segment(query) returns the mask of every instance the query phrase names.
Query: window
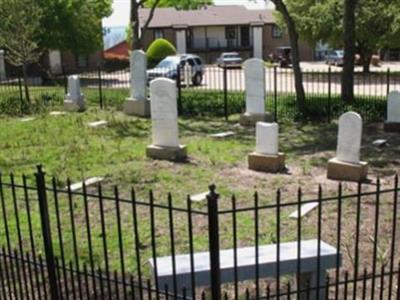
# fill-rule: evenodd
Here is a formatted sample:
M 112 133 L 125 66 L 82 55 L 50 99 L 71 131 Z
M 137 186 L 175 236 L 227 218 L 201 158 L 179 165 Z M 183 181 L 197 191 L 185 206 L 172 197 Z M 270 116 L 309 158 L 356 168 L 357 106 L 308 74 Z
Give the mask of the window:
M 236 39 L 236 28 L 233 26 L 227 26 L 226 29 L 226 39 L 231 40 Z
M 198 58 L 196 58 L 194 59 L 197 65 L 201 65 L 202 63 L 200 59 Z
M 88 66 L 88 56 L 84 55 L 78 55 L 76 59 L 78 69 L 79 68 L 84 68 Z
M 243 26 L 240 28 L 241 34 L 241 45 L 242 47 L 246 47 L 250 46 L 250 27 L 248 26 Z
M 155 29 L 154 31 L 154 35 L 155 39 L 165 38 L 164 37 L 163 30 L 161 29 Z
M 272 28 L 272 37 L 275 38 L 282 38 L 283 34 L 283 32 L 277 25 L 273 25 Z

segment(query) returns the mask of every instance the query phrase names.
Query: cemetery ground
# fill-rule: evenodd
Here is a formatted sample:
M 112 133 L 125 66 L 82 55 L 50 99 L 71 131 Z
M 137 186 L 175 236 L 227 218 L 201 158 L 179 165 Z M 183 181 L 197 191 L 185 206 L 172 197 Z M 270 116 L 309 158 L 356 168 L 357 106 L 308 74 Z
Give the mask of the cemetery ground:
M 324 197 L 338 194 L 338 182 L 326 179 L 327 161 L 335 155 L 337 134 L 337 123 L 296 123 L 292 121 L 283 121 L 280 125 L 280 150 L 286 154 L 287 171 L 280 174 L 269 174 L 250 171 L 247 166 L 247 156 L 255 147 L 254 130 L 237 126 L 239 115 L 231 116 L 228 122 L 220 118 L 179 118 L 181 143 L 188 146 L 189 160 L 185 163 L 176 163 L 147 159 L 145 153 L 146 146 L 151 142 L 151 127 L 150 120 L 129 117 L 118 111 L 90 108 L 87 112 L 53 116 L 43 113 L 23 122 L 21 118 L 3 117 L 0 123 L 0 166 L 3 182 L 10 182 L 8 174 L 13 172 L 15 181 L 21 183 L 21 174 L 27 174 L 28 185 L 34 185 L 35 164 L 43 164 L 47 177 L 47 185 L 51 186 L 51 176 L 56 176 L 58 189 L 66 188 L 68 176 L 73 184 L 83 178 L 104 177 L 103 194 L 114 197 L 114 183 L 119 185 L 119 199 L 131 199 L 131 187 L 134 187 L 137 199 L 148 203 L 150 189 L 154 191 L 154 202 L 168 204 L 167 192 L 171 192 L 174 207 L 186 207 L 186 196 L 206 192 L 209 184 L 215 183 L 220 196 L 220 210 L 231 208 L 231 195 L 236 195 L 237 207 L 252 207 L 254 203 L 253 192 L 258 191 L 260 206 L 276 203 L 276 190 L 281 189 L 281 202 L 297 202 L 298 188 L 302 190 L 302 201 L 317 199 L 319 183 L 322 187 Z M 376 190 L 376 177 L 381 178 L 381 189 L 393 187 L 395 173 L 400 164 L 400 135 L 383 132 L 381 123 L 364 124 L 361 159 L 370 163 L 369 177 L 371 181 L 363 185 L 363 191 Z M 345 266 L 352 269 L 356 199 L 343 202 L 342 245 Z M 373 245 L 373 224 L 375 216 L 375 198 L 363 197 L 361 227 L 371 228 L 370 235 L 361 236 L 360 259 L 366 265 L 370 265 Z M 381 222 L 379 230 L 381 237 L 378 258 L 382 264 L 387 260 L 390 244 L 393 194 L 381 195 Z M 106 200 L 104 206 L 111 269 L 119 269 L 119 258 L 115 203 Z M 121 203 L 123 242 L 126 246 L 126 269 L 134 270 L 132 222 L 131 207 L 126 203 Z M 77 235 L 80 260 L 88 262 L 88 254 L 82 196 L 77 196 L 73 198 Z M 89 208 L 92 219 L 93 251 L 96 265 L 103 265 L 101 230 L 99 222 L 99 202 L 89 197 Z M 334 245 L 337 232 L 337 201 L 323 203 L 323 240 Z M 275 242 L 276 222 L 275 209 L 262 211 L 259 222 L 260 244 L 270 244 Z M 74 259 L 68 202 L 65 195 L 60 195 L 60 207 L 64 238 L 66 259 Z M 254 244 L 254 212 L 245 212 L 238 219 L 238 239 L 242 246 Z M 167 212 L 157 214 L 157 256 L 169 255 L 169 238 L 168 227 L 161 224 L 169 222 Z M 188 253 L 186 238 L 188 233 L 186 215 L 175 211 L 176 253 Z M 296 241 L 297 220 L 289 218 L 294 206 L 281 209 L 281 241 Z M 151 258 L 151 243 L 147 208 L 139 208 L 138 212 L 143 221 L 139 225 L 143 258 Z M 195 235 L 195 251 L 207 250 L 207 234 L 197 234 L 207 230 L 206 218 L 195 216 L 193 220 Z M 317 217 L 315 209 L 302 219 L 302 238 L 315 238 Z M 233 222 L 227 215 L 221 218 L 221 248 L 232 248 L 231 226 Z M 40 220 L 37 206 L 32 206 L 32 220 L 35 233 L 40 240 Z M 355 193 L 358 188 L 356 183 L 343 183 L 343 195 Z M 235 136 L 218 139 L 210 137 L 212 133 L 235 131 Z M 101 120 L 109 121 L 106 127 L 90 128 L 87 123 Z M 7 213 L 11 216 L 15 209 L 10 198 L 5 198 Z M 206 201 L 193 202 L 193 209 L 207 210 Z M 376 139 L 386 139 L 388 144 L 381 147 L 372 144 Z M 27 227 L 27 216 L 21 212 L 20 219 L 24 231 Z M 4 244 L 4 226 L 0 224 L 0 244 Z M 50 211 L 54 213 L 54 198 L 50 197 Z M 95 194 L 98 188 L 91 186 L 88 191 Z M 145 273 L 149 275 L 149 265 L 144 263 Z M 10 219 L 11 226 L 15 226 L 14 220 Z M 11 235 L 18 235 L 15 229 Z M 53 213 L 50 219 L 55 222 Z M 56 248 L 58 256 L 61 249 Z

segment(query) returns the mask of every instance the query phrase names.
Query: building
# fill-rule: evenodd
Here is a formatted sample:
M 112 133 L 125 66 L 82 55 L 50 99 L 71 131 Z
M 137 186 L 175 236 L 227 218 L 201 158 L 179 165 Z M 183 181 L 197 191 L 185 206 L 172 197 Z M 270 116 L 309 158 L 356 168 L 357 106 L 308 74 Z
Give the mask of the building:
M 154 16 L 143 36 L 143 42 L 145 50 L 155 38 L 165 38 L 175 45 L 179 53 L 196 53 L 207 63 L 215 62 L 221 52 L 234 51 L 239 52 L 243 58 L 256 57 L 263 59 L 267 59 L 269 55 L 275 53 L 277 47 L 290 46 L 288 35 L 277 26 L 272 9 L 248 9 L 244 6 L 238 5 L 229 6 L 206 6 L 197 10 L 177 10 L 173 8 L 156 8 Z M 314 60 L 314 47 L 300 40 L 300 60 Z M 150 10 L 144 8 L 139 11 L 140 24 L 141 28 L 149 16 Z
M 128 60 L 129 58 L 129 47 L 128 43 L 125 39 L 124 41 L 120 42 L 113 46 L 105 50 L 103 55 L 105 60 L 115 60 L 113 59 L 120 60 Z

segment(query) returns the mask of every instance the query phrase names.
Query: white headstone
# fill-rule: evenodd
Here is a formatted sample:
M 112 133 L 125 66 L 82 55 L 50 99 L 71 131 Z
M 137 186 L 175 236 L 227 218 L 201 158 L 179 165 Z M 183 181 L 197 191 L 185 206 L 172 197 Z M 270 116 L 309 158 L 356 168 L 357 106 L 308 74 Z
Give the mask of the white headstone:
M 83 101 L 83 95 L 81 92 L 81 90 L 80 79 L 78 75 L 72 75 L 68 77 L 68 91 L 67 98 L 72 101 L 78 103 L 82 101 Z
M 179 147 L 178 124 L 177 97 L 177 93 L 175 81 L 164 78 L 159 78 L 154 80 L 150 84 L 151 118 L 152 120 L 152 137 L 153 145 L 168 147 Z
M 147 58 L 145 52 L 141 50 L 136 50 L 130 53 L 130 62 L 131 84 L 131 98 L 136 100 L 143 101 L 147 99 Z
M 360 153 L 362 134 L 362 119 L 360 115 L 354 112 L 347 112 L 342 114 L 339 120 L 338 140 L 336 158 L 341 161 L 345 162 L 354 163 L 360 163 Z
M 58 50 L 52 50 L 50 51 L 49 52 L 49 59 L 50 69 L 52 73 L 52 74 L 57 75 L 62 73 L 62 61 L 61 52 Z
M 272 155 L 278 155 L 278 142 L 279 126 L 277 123 L 273 123 L 257 122 L 256 127 L 256 152 L 261 154 Z
M 253 35 L 253 57 L 262 59 L 263 57 L 263 25 L 261 26 L 254 26 L 252 27 Z
M 393 122 L 400 123 L 400 92 L 398 91 L 393 91 L 388 94 L 387 112 L 387 121 L 389 122 Z
M 253 114 L 261 114 L 265 113 L 265 100 L 266 94 L 265 81 L 265 77 L 264 62 L 260 59 L 256 58 L 252 58 L 245 61 L 244 65 L 245 73 L 245 79 L 246 101 L 246 113 Z
M 6 79 L 6 74 L 5 63 L 4 50 L 0 50 L 0 80 L 2 80 Z

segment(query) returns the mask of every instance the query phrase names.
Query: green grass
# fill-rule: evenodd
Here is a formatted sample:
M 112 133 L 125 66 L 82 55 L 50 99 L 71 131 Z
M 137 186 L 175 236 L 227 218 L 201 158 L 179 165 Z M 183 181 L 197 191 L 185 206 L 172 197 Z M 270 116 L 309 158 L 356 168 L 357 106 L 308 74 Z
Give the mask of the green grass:
M 286 122 L 281 125 L 280 148 L 287 156 L 288 173 L 272 175 L 248 171 L 247 166 L 247 154 L 254 149 L 254 130 L 237 127 L 238 115 L 232 116 L 229 123 L 218 117 L 184 118 L 179 119 L 181 142 L 187 145 L 190 159 L 187 163 L 174 163 L 148 159 L 145 155 L 146 146 L 150 144 L 150 121 L 126 116 L 115 110 L 101 110 L 92 108 L 85 112 L 56 117 L 45 114 L 34 115 L 35 121 L 21 122 L 19 118 L 3 117 L 0 123 L 0 167 L 4 182 L 9 182 L 8 174 L 12 172 L 19 183 L 22 174 L 26 174 L 29 185 L 34 185 L 35 164 L 43 164 L 47 175 L 47 184 L 51 185 L 51 177 L 56 176 L 58 188 L 62 189 L 66 186 L 68 177 L 73 183 L 92 176 L 104 176 L 103 191 L 105 195 L 113 196 L 115 183 L 119 186 L 120 198 L 129 200 L 131 196 L 131 186 L 135 188 L 137 199 L 148 203 L 148 192 L 152 188 L 156 203 L 167 204 L 167 193 L 171 192 L 174 207 L 186 207 L 186 196 L 207 191 L 208 184 L 215 183 L 221 196 L 219 203 L 221 209 L 231 208 L 231 194 L 236 194 L 238 207 L 254 206 L 253 191 L 258 190 L 261 205 L 275 203 L 276 189 L 281 188 L 283 202 L 295 201 L 298 187 L 302 187 L 306 199 L 315 198 L 318 182 L 324 186 L 324 195 L 336 194 L 338 185 L 326 180 L 326 164 L 328 159 L 334 156 L 337 129 L 335 124 Z M 365 128 L 362 157 L 371 162 L 371 174 L 382 176 L 385 184 L 389 185 L 395 169 L 399 167 L 399 162 L 391 158 L 400 154 L 400 137 L 383 133 L 378 126 L 370 125 Z M 111 268 L 120 269 L 120 265 L 115 202 L 106 200 L 104 206 L 109 256 Z M 89 257 L 83 198 L 75 195 L 73 202 L 78 244 L 78 256 L 81 262 L 89 263 Z M 104 267 L 101 224 L 98 199 L 88 198 L 95 264 Z M 134 251 L 131 207 L 129 203 L 121 203 L 121 217 L 127 269 L 131 271 L 136 269 Z M 59 200 L 65 255 L 67 260 L 75 260 L 68 197 L 60 193 Z M 149 274 L 146 259 L 151 258 L 149 208 L 138 206 L 142 260 L 145 273 Z M 168 255 L 170 250 L 167 212 L 156 208 L 156 232 L 158 255 Z M 245 212 L 238 215 L 238 236 L 241 246 L 254 244 L 254 212 Z M 274 210 L 263 210 L 260 219 L 260 242 L 266 244 L 276 241 L 276 219 Z M 174 218 L 177 253 L 188 253 L 187 215 L 176 211 Z M 197 215 L 193 220 L 195 236 L 194 241 L 196 251 L 208 249 L 206 217 Z M 296 221 L 287 217 L 296 207 L 282 208 L 282 242 L 296 239 Z M 24 248 L 29 250 L 28 222 L 22 190 L 17 190 L 17 194 Z M 13 241 L 17 241 L 16 219 L 12 199 L 12 191 L 5 189 L 4 196 Z M 35 191 L 27 193 L 31 196 L 32 220 L 38 247 L 41 252 L 40 223 Z M 221 246 L 226 249 L 232 246 L 231 221 L 230 216 L 221 217 Z M 303 238 L 315 237 L 315 214 L 303 225 Z M 54 237 L 57 229 L 54 195 L 49 193 L 50 214 Z M 209 134 L 229 130 L 237 132 L 236 136 L 222 140 L 210 139 Z M 383 151 L 372 146 L 372 141 L 378 138 L 388 138 L 392 146 Z M 107 128 L 89 129 L 86 123 L 103 119 L 109 121 Z M 5 244 L 4 225 L 0 221 L 0 245 Z M 336 203 L 325 206 L 326 213 L 335 215 Z M 206 211 L 206 203 L 193 203 L 194 209 Z M 350 184 L 344 187 L 345 192 L 354 192 L 356 187 Z M 54 240 L 56 255 L 61 255 L 59 244 Z M 334 242 L 334 236 L 327 232 L 325 240 Z M 326 223 L 335 228 L 335 219 Z M 88 192 L 97 193 L 96 188 L 91 187 Z M 350 201 L 346 204 L 353 209 Z
M 386 109 L 386 98 L 377 96 L 357 96 L 353 104 L 344 104 L 341 100 L 339 95 L 334 94 L 329 98 L 327 94 L 307 94 L 305 112 L 300 114 L 297 107 L 295 93 L 278 93 L 276 99 L 272 93 L 267 93 L 266 109 L 275 114 L 275 110 L 279 120 L 285 119 L 292 120 L 321 120 L 336 119 L 343 113 L 349 110 L 358 111 L 366 121 L 379 121 L 384 118 Z M 2 86 L 0 90 L 0 115 L 17 116 L 23 114 L 35 114 L 48 111 L 60 106 L 64 98 L 64 87 L 30 87 L 32 102 L 29 106 L 24 100 L 22 104 L 17 86 Z M 183 115 L 201 117 L 221 117 L 225 115 L 225 100 L 223 91 L 216 90 L 188 89 L 183 88 L 181 92 L 181 106 Z M 122 109 L 123 102 L 129 95 L 129 90 L 125 88 L 102 88 L 103 106 L 118 110 Z M 226 99 L 227 111 L 228 115 L 239 114 L 245 110 L 245 97 L 244 92 L 228 91 Z M 98 88 L 84 88 L 83 92 L 90 106 L 100 108 L 100 92 Z

